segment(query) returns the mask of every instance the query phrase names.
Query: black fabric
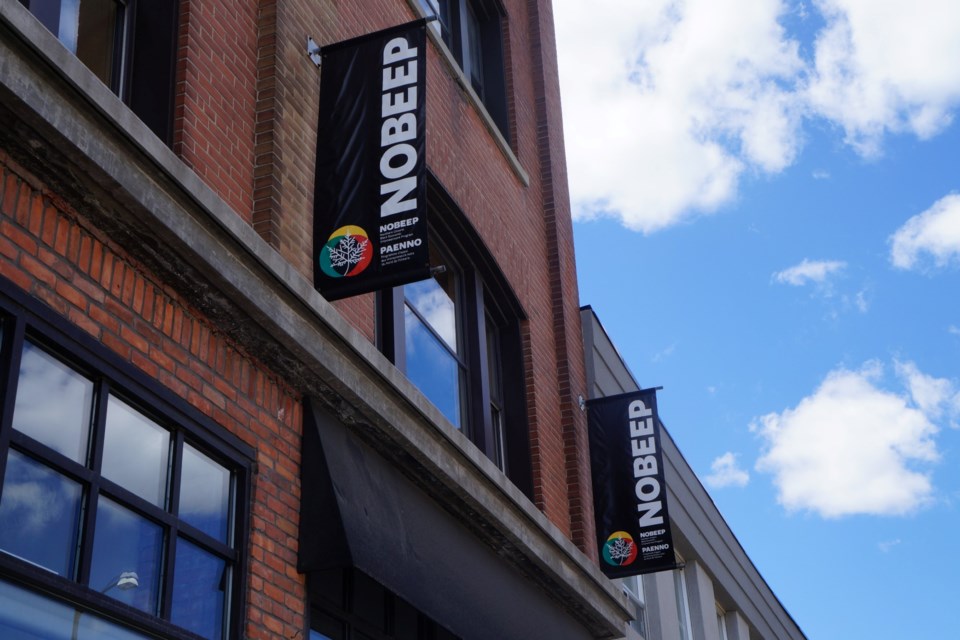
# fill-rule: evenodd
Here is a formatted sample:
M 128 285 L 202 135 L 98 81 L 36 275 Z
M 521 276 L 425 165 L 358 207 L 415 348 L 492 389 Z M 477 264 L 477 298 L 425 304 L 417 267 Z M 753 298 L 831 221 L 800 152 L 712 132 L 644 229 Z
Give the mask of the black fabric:
M 305 472 L 302 493 L 304 519 L 301 523 L 300 571 L 309 572 L 342 565 L 347 561 L 462 640 L 529 640 L 534 637 L 555 640 L 585 640 L 593 635 L 540 587 L 473 534 L 472 529 L 423 492 L 393 465 L 330 415 L 312 408 L 305 413 L 303 466 L 311 471 Z M 317 433 L 322 447 L 312 440 Z
M 304 422 L 301 463 L 301 490 L 298 570 L 302 573 L 326 569 L 351 567 L 353 563 L 348 542 L 318 430 L 315 426 L 317 424 L 314 401 L 308 398 L 304 402 Z
M 366 293 L 429 277 L 426 194 L 426 21 L 419 21 L 322 48 L 322 72 L 319 109 L 314 208 L 314 279 L 316 288 L 330 300 Z
M 618 578 L 675 568 L 676 562 L 668 511 L 660 432 L 661 426 L 657 413 L 655 388 L 588 401 L 588 420 L 592 479 L 599 565 L 607 577 Z

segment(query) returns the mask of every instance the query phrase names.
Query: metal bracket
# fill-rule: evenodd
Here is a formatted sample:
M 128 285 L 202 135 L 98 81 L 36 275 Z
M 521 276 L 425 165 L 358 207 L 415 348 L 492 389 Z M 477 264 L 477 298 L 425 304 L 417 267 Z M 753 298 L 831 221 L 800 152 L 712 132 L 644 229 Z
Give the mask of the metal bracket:
M 321 48 L 312 37 L 308 36 L 306 43 L 307 47 L 306 52 L 311 61 L 319 68 L 322 60 L 320 52 Z

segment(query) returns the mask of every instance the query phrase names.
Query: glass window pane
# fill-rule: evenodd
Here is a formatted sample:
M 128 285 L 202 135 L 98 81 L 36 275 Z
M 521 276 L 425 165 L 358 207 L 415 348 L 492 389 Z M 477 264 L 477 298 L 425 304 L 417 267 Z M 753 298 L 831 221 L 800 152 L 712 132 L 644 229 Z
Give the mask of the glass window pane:
M 14 450 L 9 450 L 2 497 L 0 495 L 0 549 L 72 579 L 74 572 L 81 505 L 82 489 L 79 484 Z
M 311 613 L 311 628 L 309 636 L 309 640 L 343 640 L 345 636 L 344 629 L 344 625 L 341 621 L 322 613 L 315 611 Z
M 429 278 L 425 280 L 404 286 L 404 293 L 407 303 L 416 310 L 426 322 L 454 353 L 458 353 L 458 346 L 454 286 L 454 279 L 448 273 L 438 275 L 443 282 L 435 278 Z
M 77 44 L 80 0 L 61 0 L 58 35 L 58 37 L 67 49 L 76 54 Z
M 189 445 L 184 445 L 179 506 L 179 515 L 182 519 L 223 542 L 228 542 L 230 518 L 230 503 L 231 475 L 229 471 Z
M 95 73 L 106 85 L 111 86 L 118 18 L 119 13 L 117 0 L 83 0 L 79 7 L 76 53 L 79 59 Z
M 86 456 L 93 395 L 93 383 L 31 343 L 25 341 L 21 361 L 14 415 L 14 428 L 82 464 L 86 463 Z
M 458 363 L 410 310 L 405 307 L 406 347 L 406 375 L 441 411 L 458 429 L 461 425 L 460 396 L 460 368 Z
M 485 329 L 487 353 L 487 359 L 488 379 L 491 401 L 495 402 L 499 404 L 502 397 L 500 349 L 500 344 L 499 335 L 491 318 L 487 315 L 485 318 Z
M 483 75 L 483 51 L 479 20 L 474 9 L 472 2 L 466 2 L 467 9 L 465 18 L 466 28 L 466 42 L 463 53 L 464 63 L 464 71 L 469 77 L 474 88 L 482 99 L 484 98 Z
M 159 526 L 118 505 L 107 498 L 101 497 L 98 506 L 89 586 L 116 599 L 150 614 L 156 614 L 157 610 L 162 553 L 163 533 Z
M 171 616 L 171 622 L 211 640 L 223 638 L 225 602 L 227 596 L 228 578 L 226 562 L 182 539 L 178 539 L 177 544 Z
M 102 470 L 102 475 L 156 505 L 163 506 L 165 502 L 170 438 L 169 432 L 123 402 L 111 395 L 107 408 Z
M 60 14 L 61 10 L 60 4 L 60 0 L 31 0 L 25 4 L 28 6 L 30 12 L 50 31 L 55 34 L 59 33 Z
M 0 580 L 0 638 L 10 640 L 146 640 L 147 636 L 140 635 L 90 613 L 76 610 L 70 606 Z

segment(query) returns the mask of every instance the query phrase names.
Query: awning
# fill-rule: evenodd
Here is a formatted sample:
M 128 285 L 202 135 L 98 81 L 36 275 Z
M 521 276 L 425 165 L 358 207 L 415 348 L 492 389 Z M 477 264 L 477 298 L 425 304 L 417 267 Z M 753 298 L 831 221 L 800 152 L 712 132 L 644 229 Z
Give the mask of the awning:
M 299 569 L 305 573 L 350 565 L 376 580 L 464 640 L 528 640 L 539 637 L 554 640 L 583 640 L 593 637 L 562 606 L 482 541 L 397 469 L 343 425 L 309 401 L 305 403 L 302 469 L 302 494 Z

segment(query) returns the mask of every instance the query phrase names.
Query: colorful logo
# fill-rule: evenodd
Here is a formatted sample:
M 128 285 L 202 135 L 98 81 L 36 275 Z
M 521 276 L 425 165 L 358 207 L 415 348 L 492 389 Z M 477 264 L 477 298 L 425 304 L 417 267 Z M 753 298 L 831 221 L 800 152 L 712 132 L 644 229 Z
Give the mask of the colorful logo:
M 320 252 L 319 263 L 322 271 L 327 275 L 335 278 L 355 276 L 364 271 L 371 262 L 373 255 L 373 246 L 365 230 L 355 225 L 346 225 L 334 231 Z
M 623 566 L 631 564 L 636 558 L 638 553 L 637 546 L 632 537 L 629 533 L 622 531 L 617 531 L 609 536 L 603 548 L 603 557 L 606 562 L 613 566 Z

